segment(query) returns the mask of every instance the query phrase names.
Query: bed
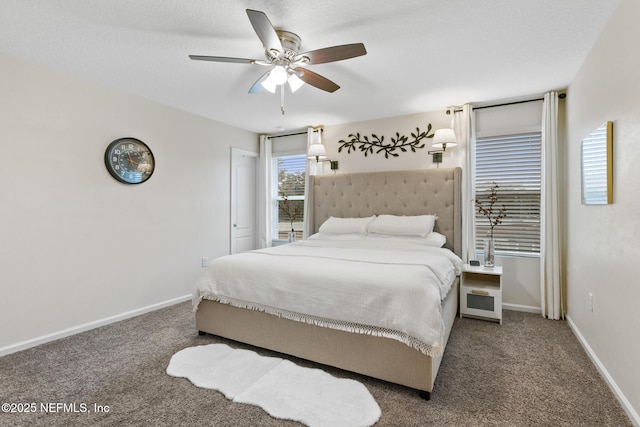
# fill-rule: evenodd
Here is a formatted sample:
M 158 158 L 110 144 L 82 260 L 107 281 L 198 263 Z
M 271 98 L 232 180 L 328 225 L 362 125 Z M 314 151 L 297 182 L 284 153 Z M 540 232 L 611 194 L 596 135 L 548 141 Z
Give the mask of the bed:
M 234 261 L 222 268 L 214 259 L 215 272 L 207 271 L 200 280 L 194 294 L 196 327 L 201 334 L 208 333 L 362 374 L 419 390 L 422 397 L 429 400 L 458 307 L 459 270 L 461 249 L 460 168 L 342 174 L 310 177 L 310 192 L 308 201 L 311 205 L 310 228 L 316 234 L 309 239 L 262 252 L 227 256 L 222 262 Z M 216 295 L 206 286 L 212 284 L 211 274 L 236 278 L 235 272 L 245 266 L 263 262 L 264 282 L 277 282 L 281 277 L 286 282 L 310 286 L 314 279 L 328 281 L 321 269 L 346 272 L 349 267 L 342 266 L 337 258 L 352 257 L 344 261 L 370 262 L 371 276 L 360 282 L 374 281 L 376 259 L 386 263 L 371 249 L 371 259 L 360 259 L 359 244 L 341 236 L 335 244 L 325 242 L 327 233 L 318 233 L 323 225 L 340 218 L 380 218 L 390 216 L 437 217 L 432 231 L 444 236 L 447 256 L 456 267 L 456 275 L 440 273 L 434 267 L 420 268 L 420 255 L 402 251 L 403 247 L 392 247 L 396 252 L 388 258 L 406 257 L 408 266 L 402 267 L 403 260 L 398 259 L 398 273 L 414 269 L 422 274 L 428 270 L 445 283 L 430 294 L 439 293 L 437 303 L 425 302 L 424 306 L 438 304 L 430 309 L 407 310 L 410 315 L 405 320 L 410 331 L 424 327 L 422 316 L 437 320 L 427 331 L 428 338 L 414 337 L 424 331 L 408 332 L 401 329 L 396 318 L 391 318 L 392 327 L 385 323 L 370 325 L 372 308 L 363 301 L 362 316 L 350 321 L 326 321 L 336 314 L 326 315 L 322 312 L 304 313 L 299 310 L 314 310 L 323 303 L 278 307 L 277 300 L 286 302 L 288 293 L 277 283 L 275 292 L 286 292 L 265 302 L 258 302 L 248 293 L 254 285 L 251 275 L 236 281 L 249 284 L 236 295 Z M 301 268 L 287 268 L 276 275 L 270 270 L 274 260 L 294 256 Z M 348 304 L 365 299 L 361 292 L 341 298 Z M 436 256 L 441 257 L 443 250 L 428 248 Z M 391 298 L 400 293 L 395 289 L 385 297 Z M 378 239 L 377 245 L 385 246 L 385 239 Z M 295 269 L 302 272 L 297 281 Z M 410 287 L 408 278 L 400 281 Z M 411 286 L 412 292 L 425 292 Z M 381 294 L 383 287 L 370 294 Z M 318 292 L 333 292 L 333 287 Z M 337 302 L 334 310 L 341 310 Z M 435 329 L 440 335 L 432 336 Z

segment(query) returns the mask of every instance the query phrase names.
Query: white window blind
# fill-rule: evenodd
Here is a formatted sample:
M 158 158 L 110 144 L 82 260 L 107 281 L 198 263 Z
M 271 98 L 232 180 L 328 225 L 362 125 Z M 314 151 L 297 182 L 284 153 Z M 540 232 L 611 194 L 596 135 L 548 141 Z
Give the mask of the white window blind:
M 306 167 L 307 158 L 305 154 L 297 154 L 293 155 L 282 155 L 274 157 L 276 176 L 274 180 L 275 189 L 274 194 L 276 199 L 274 205 L 274 211 L 272 217 L 274 220 L 274 239 L 283 240 L 288 238 L 288 233 L 292 228 L 295 230 L 297 238 L 302 238 L 303 233 L 304 199 L 304 194 Z M 285 196 L 288 201 L 285 205 Z
M 494 238 L 497 252 L 539 254 L 540 250 L 540 207 L 541 185 L 541 132 L 527 132 L 504 135 L 480 137 L 476 139 L 475 171 L 475 190 L 477 199 L 483 200 L 490 192 L 491 187 L 495 182 L 499 186 L 497 207 L 505 206 L 507 215 L 494 229 Z M 476 210 L 476 250 L 482 250 L 484 240 L 490 232 L 489 220 Z

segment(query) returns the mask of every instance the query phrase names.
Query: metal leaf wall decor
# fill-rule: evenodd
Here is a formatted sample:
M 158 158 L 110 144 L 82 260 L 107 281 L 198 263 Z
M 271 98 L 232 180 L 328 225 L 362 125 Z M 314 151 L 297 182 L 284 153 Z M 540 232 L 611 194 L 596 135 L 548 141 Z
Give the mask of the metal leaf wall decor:
M 378 154 L 384 152 L 385 158 L 394 157 L 399 157 L 399 152 L 406 152 L 410 150 L 415 153 L 417 149 L 425 148 L 425 144 L 420 142 L 426 138 L 433 138 L 432 125 L 429 123 L 426 131 L 421 132 L 417 126 L 415 133 L 411 133 L 412 141 L 406 136 L 396 132 L 395 137 L 392 137 L 388 143 L 385 143 L 385 137 L 374 134 L 370 137 L 366 135 L 362 136 L 358 133 L 354 134 L 349 134 L 347 141 L 343 140 L 338 141 L 339 144 L 338 153 L 345 149 L 349 155 L 353 151 L 359 150 L 364 153 L 365 158 L 369 154 Z

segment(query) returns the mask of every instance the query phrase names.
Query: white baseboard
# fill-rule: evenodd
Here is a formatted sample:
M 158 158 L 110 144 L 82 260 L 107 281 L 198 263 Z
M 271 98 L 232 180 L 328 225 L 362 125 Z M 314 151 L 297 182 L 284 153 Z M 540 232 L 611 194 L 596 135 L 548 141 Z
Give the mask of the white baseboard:
M 505 310 L 507 310 L 525 312 L 539 314 L 541 314 L 541 307 L 529 306 L 521 305 L 517 304 L 503 303 L 501 307 Z
M 567 315 L 567 322 L 575 336 L 583 347 L 594 364 L 607 383 L 609 387 L 629 417 L 636 427 L 640 427 L 640 416 L 627 399 L 617 385 L 595 353 L 579 330 L 571 318 Z
M 82 332 L 134 317 L 166 307 L 192 299 L 192 294 L 183 296 L 137 309 L 84 324 L 59 331 L 3 347 L 0 347 L 0 357 L 52 341 Z

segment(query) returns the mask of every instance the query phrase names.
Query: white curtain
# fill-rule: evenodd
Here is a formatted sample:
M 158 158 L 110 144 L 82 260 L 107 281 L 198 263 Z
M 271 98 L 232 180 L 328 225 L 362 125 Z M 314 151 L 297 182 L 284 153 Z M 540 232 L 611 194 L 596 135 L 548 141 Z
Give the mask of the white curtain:
M 326 162 L 319 162 L 314 159 L 308 159 L 307 164 L 307 176 L 318 175 L 324 175 L 324 166 Z M 318 142 L 322 143 L 321 135 L 323 135 L 319 129 L 308 128 L 307 133 L 307 152 L 310 145 L 314 143 L 314 133 L 318 132 L 319 134 Z
M 560 192 L 563 182 L 559 166 L 560 148 L 558 134 L 558 92 L 550 92 L 544 95 L 542 127 L 542 160 L 541 203 L 540 283 L 541 295 L 541 311 L 543 317 L 557 320 L 565 318 L 564 286 L 562 272 L 562 263 L 560 223 Z
M 462 258 L 467 264 L 471 259 L 475 259 L 475 210 L 473 201 L 474 197 L 473 172 L 475 152 L 475 124 L 474 120 L 473 109 L 470 104 L 465 104 L 460 111 L 454 111 L 453 122 L 454 131 L 459 145 L 456 150 L 460 151 L 464 150 L 459 157 L 464 159 L 464 164 L 460 165 L 463 171 L 461 192 L 462 194 L 462 207 L 461 211 L 462 219 Z
M 258 224 L 259 248 L 264 248 L 272 246 L 272 205 L 273 201 L 272 186 L 273 165 L 272 156 L 272 141 L 267 135 L 260 135 L 260 155 L 258 199 Z
M 321 175 L 323 171 L 323 162 L 318 162 L 314 159 L 307 159 L 306 165 L 305 182 L 304 197 L 305 201 L 304 205 L 303 224 L 303 238 L 309 237 L 314 232 L 310 228 L 310 220 L 312 213 L 312 201 L 310 198 L 309 184 L 311 175 Z M 310 127 L 307 130 L 307 152 L 309 147 L 313 142 L 313 136 L 315 129 Z

